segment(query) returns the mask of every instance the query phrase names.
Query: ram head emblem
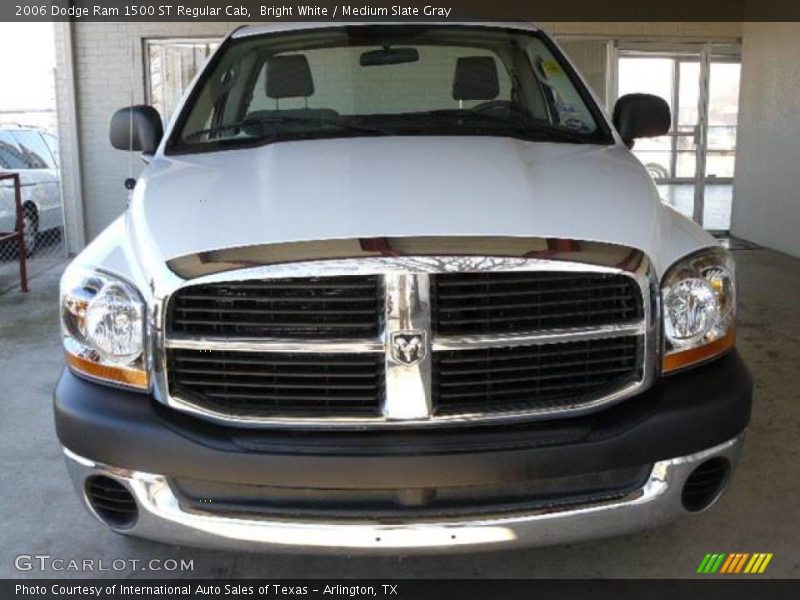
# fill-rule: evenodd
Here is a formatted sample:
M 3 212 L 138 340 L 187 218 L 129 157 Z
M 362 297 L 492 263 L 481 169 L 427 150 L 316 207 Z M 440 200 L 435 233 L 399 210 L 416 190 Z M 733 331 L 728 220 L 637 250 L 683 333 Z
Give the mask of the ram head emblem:
M 394 361 L 407 366 L 412 366 L 418 364 L 424 357 L 426 352 L 425 343 L 425 333 L 421 331 L 406 331 L 402 332 L 393 332 L 390 337 L 390 345 L 391 357 Z

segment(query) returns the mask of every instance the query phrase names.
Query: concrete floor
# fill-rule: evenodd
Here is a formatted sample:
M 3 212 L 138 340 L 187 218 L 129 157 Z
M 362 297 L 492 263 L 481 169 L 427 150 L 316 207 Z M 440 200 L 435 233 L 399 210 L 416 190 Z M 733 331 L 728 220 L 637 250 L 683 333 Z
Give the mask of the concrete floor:
M 739 349 L 752 367 L 757 385 L 757 397 L 746 451 L 729 491 L 711 511 L 639 535 L 566 546 L 502 552 L 433 557 L 365 558 L 238 554 L 165 546 L 115 535 L 85 513 L 70 485 L 53 429 L 50 395 L 62 365 L 57 316 L 58 267 L 32 280 L 33 292 L 26 297 L 15 291 L 0 297 L 0 397 L 3 406 L 0 424 L 0 577 L 70 576 L 74 573 L 15 571 L 13 558 L 20 554 L 46 554 L 68 559 L 100 559 L 137 558 L 144 561 L 154 558 L 194 559 L 194 571 L 183 575 L 199 577 L 453 578 L 470 577 L 643 577 L 674 578 L 691 577 L 706 552 L 774 552 L 766 577 L 800 577 L 800 464 L 797 441 L 800 430 L 800 370 L 796 364 L 800 353 L 800 261 L 771 251 L 734 244 L 740 283 Z M 104 574 L 135 577 L 160 575 L 136 571 Z

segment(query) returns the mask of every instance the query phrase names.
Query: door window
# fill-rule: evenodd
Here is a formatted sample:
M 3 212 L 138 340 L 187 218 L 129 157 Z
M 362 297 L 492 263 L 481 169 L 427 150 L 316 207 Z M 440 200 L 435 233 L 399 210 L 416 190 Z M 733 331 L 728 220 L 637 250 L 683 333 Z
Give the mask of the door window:
M 13 171 L 31 169 L 28 163 L 26 157 L 18 145 L 10 131 L 0 131 L 0 168 Z
M 13 138 L 17 141 L 18 146 L 25 158 L 25 162 L 28 164 L 30 169 L 54 169 L 55 167 L 50 151 L 40 134 L 36 131 L 30 130 L 12 131 Z

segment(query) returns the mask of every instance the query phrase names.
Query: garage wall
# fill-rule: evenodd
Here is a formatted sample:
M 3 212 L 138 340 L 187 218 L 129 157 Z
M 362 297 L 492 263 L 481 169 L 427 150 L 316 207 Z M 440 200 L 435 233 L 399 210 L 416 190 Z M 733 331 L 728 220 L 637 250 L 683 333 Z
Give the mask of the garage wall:
M 731 231 L 736 236 L 800 257 L 800 93 L 800 23 L 747 23 L 744 28 L 742 52 L 742 77 L 738 134 L 738 145 Z
M 145 82 L 142 39 L 164 37 L 223 37 L 238 24 L 231 23 L 135 23 L 77 22 L 71 25 L 77 140 L 80 168 L 80 184 L 76 183 L 65 168 L 65 190 L 68 195 L 81 194 L 83 208 L 82 225 L 87 243 L 125 210 L 127 195 L 122 183 L 128 175 L 128 160 L 132 158 L 134 178 L 142 170 L 143 164 L 136 154 L 112 149 L 108 141 L 108 128 L 111 116 L 115 110 L 132 103 L 143 103 Z M 65 46 L 68 42 L 64 28 L 59 28 L 56 37 L 59 79 L 58 84 L 63 164 L 67 167 L 75 148 L 69 134 L 69 92 Z M 71 252 L 78 252 L 81 246 L 80 235 L 73 233 L 69 235 Z M 81 227 L 79 215 L 71 215 L 74 227 Z
M 716 38 L 739 38 L 742 33 L 742 23 L 738 22 L 540 22 L 539 26 L 551 34 L 588 36 L 593 37 L 599 36 L 633 38 L 694 38 L 700 40 Z
M 144 102 L 143 39 L 158 37 L 222 37 L 235 27 L 237 23 L 92 23 L 80 21 L 57 28 L 58 101 L 67 208 L 69 250 L 76 253 L 124 210 L 127 194 L 123 187 L 123 180 L 127 177 L 129 153 L 112 149 L 107 140 L 108 123 L 114 110 L 131 103 L 131 87 L 134 103 Z M 555 35 L 573 35 L 598 37 L 675 38 L 699 39 L 740 37 L 741 23 L 542 23 L 542 28 Z M 133 155 L 133 176 L 137 175 L 142 169 L 142 162 Z M 70 80 L 74 72 L 74 111 Z M 70 160 L 80 171 L 70 173 Z M 72 49 L 72 65 L 68 64 L 70 42 Z

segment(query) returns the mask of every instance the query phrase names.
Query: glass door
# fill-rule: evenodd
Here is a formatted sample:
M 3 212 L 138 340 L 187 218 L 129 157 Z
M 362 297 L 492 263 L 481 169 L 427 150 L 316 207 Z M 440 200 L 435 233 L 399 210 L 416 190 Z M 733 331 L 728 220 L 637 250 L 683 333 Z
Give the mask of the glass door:
M 739 58 L 717 57 L 711 55 L 709 66 L 708 117 L 705 168 L 705 182 L 703 223 L 706 228 L 712 230 L 729 230 L 730 226 L 734 171 L 736 150 L 739 89 L 741 63 Z
M 633 152 L 640 159 L 654 179 L 664 201 L 710 230 L 728 230 L 730 221 L 738 93 L 739 59 L 734 55 L 716 55 L 711 44 L 669 50 L 619 49 L 617 68 L 617 96 L 638 92 L 651 93 L 661 97 L 669 104 L 672 115 L 672 126 L 669 133 L 658 138 L 637 140 Z

